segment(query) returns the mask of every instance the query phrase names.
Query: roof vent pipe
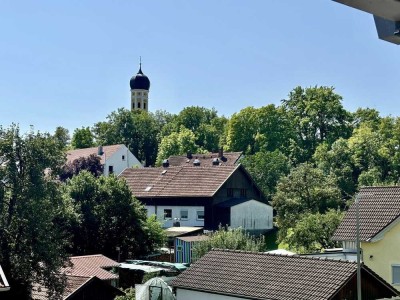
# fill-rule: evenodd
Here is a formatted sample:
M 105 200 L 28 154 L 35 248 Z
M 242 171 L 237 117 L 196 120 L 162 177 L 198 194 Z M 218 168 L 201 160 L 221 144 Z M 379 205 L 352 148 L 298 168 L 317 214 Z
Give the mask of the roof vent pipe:
M 162 165 L 164 168 L 168 168 L 169 166 L 169 160 L 168 159 L 164 159 L 162 163 Z
M 187 157 L 188 159 L 192 159 L 192 155 L 191 151 L 188 151 L 187 153 Z
M 98 146 L 98 153 L 96 153 L 100 156 L 104 154 L 103 147 L 104 146 Z
M 219 165 L 219 163 L 220 163 L 218 158 L 214 158 L 212 161 L 212 165 Z

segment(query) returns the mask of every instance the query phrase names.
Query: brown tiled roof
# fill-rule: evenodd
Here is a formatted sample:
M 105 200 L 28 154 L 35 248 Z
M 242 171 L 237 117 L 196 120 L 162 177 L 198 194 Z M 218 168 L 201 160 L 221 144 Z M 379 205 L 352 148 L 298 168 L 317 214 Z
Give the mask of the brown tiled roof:
M 219 157 L 219 153 L 194 154 L 189 159 L 186 155 L 180 156 L 170 156 L 168 159 L 170 166 L 193 166 L 193 161 L 196 159 L 200 160 L 201 166 L 211 166 L 214 158 L 218 158 L 221 165 L 234 165 L 238 163 L 238 161 L 242 154 L 242 152 L 225 152 L 222 157 L 223 158 Z
M 119 263 L 108 258 L 102 255 L 90 255 L 86 256 L 75 256 L 70 258 L 72 265 L 71 267 L 66 267 L 61 271 L 68 275 L 83 277 L 91 277 L 95 276 L 102 280 L 118 279 L 118 276 L 108 271 L 104 270 L 104 268 L 110 268 L 119 266 Z
M 98 151 L 98 147 L 93 147 L 89 148 L 71 150 L 67 151 L 67 163 L 73 162 L 74 160 L 79 158 L 82 157 L 87 157 L 93 154 L 97 155 Z M 103 146 L 103 152 L 106 153 L 99 157 L 101 157 L 101 163 L 104 164 L 106 158 L 111 156 L 123 146 L 122 144 L 117 144 L 119 145 L 115 145 Z
M 175 287 L 228 295 L 253 299 L 285 299 L 289 300 L 298 299 L 317 300 L 330 299 L 350 278 L 356 274 L 357 264 L 353 262 L 294 256 L 285 256 L 263 253 L 226 250 L 212 250 L 172 281 L 171 285 Z
M 70 275 L 66 277 L 66 284 L 65 289 L 63 295 L 63 299 L 66 299 L 68 297 L 86 283 L 91 279 L 91 277 L 73 276 Z M 36 283 L 34 283 L 32 287 L 32 295 L 31 295 L 33 300 L 47 300 L 48 298 L 48 293 L 47 295 L 48 290 L 46 287 L 40 284 Z
M 361 189 L 358 195 L 359 203 L 359 208 L 360 240 L 366 241 L 374 237 L 397 219 L 400 215 L 400 186 L 393 186 L 389 187 L 365 187 Z M 356 238 L 356 203 L 353 203 L 345 215 L 341 223 L 333 235 L 333 240 L 344 241 L 354 241 Z
M 178 167 L 158 168 L 132 168 L 126 169 L 119 175 L 126 179 L 128 185 L 136 197 L 141 198 L 172 197 L 212 197 L 232 174 L 242 166 L 228 166 L 186 167 L 182 166 Z

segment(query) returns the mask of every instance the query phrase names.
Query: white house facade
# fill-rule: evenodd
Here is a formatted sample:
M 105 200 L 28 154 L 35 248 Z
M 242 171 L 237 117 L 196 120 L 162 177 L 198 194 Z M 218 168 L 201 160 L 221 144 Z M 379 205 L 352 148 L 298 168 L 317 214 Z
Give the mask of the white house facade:
M 181 226 L 188 227 L 204 227 L 204 206 L 160 206 L 146 205 L 147 212 L 147 216 L 156 215 L 158 220 L 160 221 L 164 228 L 172 227 L 174 222 L 179 221 Z
M 112 174 L 118 175 L 122 172 L 127 168 L 144 168 L 140 162 L 125 145 L 121 144 L 116 145 L 112 145 L 95 147 L 80 149 L 71 150 L 67 152 L 67 163 L 71 163 L 75 160 L 83 157 L 86 158 L 91 155 L 95 155 L 99 157 L 102 164 L 104 168 L 103 172 L 105 176 Z

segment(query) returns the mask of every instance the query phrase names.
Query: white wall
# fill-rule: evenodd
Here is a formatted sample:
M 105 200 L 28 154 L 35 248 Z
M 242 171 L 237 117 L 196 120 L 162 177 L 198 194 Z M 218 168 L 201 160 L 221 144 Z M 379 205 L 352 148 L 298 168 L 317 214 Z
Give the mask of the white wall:
M 113 166 L 113 170 L 115 175 L 119 175 L 124 169 L 134 167 L 138 167 L 142 168 L 143 167 L 139 161 L 128 149 L 125 145 L 122 145 L 115 153 L 108 157 L 106 152 L 106 161 L 104 165 L 104 175 L 107 176 L 109 175 L 109 166 Z M 124 160 L 123 161 L 122 156 L 124 156 Z
M 272 207 L 264 203 L 254 200 L 250 200 L 232 207 L 231 208 L 231 218 L 230 222 L 232 228 L 243 227 L 241 228 L 248 229 L 258 230 L 271 229 L 273 226 L 273 211 Z
M 249 298 L 243 298 L 221 295 L 209 293 L 197 292 L 199 291 L 186 290 L 181 288 L 177 288 L 176 292 L 177 300 L 205 300 L 203 299 L 212 300 L 241 300 L 251 299 Z
M 182 227 L 204 227 L 204 220 L 197 220 L 197 211 L 204 211 L 204 206 L 154 206 L 146 205 L 147 213 L 148 216 L 155 214 L 157 215 L 157 219 L 162 223 L 164 228 L 168 228 L 173 226 L 174 218 L 180 218 L 179 222 Z M 164 209 L 172 209 L 172 218 L 168 220 L 164 219 Z M 188 210 L 188 218 L 189 219 L 185 220 L 181 218 L 181 210 Z

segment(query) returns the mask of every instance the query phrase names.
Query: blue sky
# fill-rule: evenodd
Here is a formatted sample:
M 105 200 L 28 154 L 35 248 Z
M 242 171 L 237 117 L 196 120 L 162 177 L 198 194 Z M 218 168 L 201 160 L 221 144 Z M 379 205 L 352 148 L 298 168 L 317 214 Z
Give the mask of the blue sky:
M 398 79 L 400 63 L 398 46 L 378 40 L 372 16 L 329 0 L 286 1 L 272 0 L 241 1 L 237 0 L 141 0 L 104 0 L 33 1 L 1 0 L 0 6 L 0 125 L 7 126 L 17 122 L 24 131 L 32 124 L 36 130 L 53 132 L 56 126 L 64 126 L 72 132 L 76 127 L 89 126 L 105 119 L 108 114 L 120 107 L 130 107 L 129 79 L 137 72 L 139 56 L 142 56 L 144 73 L 149 76 L 151 83 L 149 107 L 151 111 L 160 109 L 176 113 L 186 106 L 198 105 L 217 109 L 219 113 L 228 116 L 247 106 L 258 107 L 272 103 L 279 105 L 292 89 L 299 85 L 306 87 L 318 85 L 334 86 L 343 99 L 344 108 L 354 112 L 358 107 L 376 108 L 383 115 L 400 116 Z

